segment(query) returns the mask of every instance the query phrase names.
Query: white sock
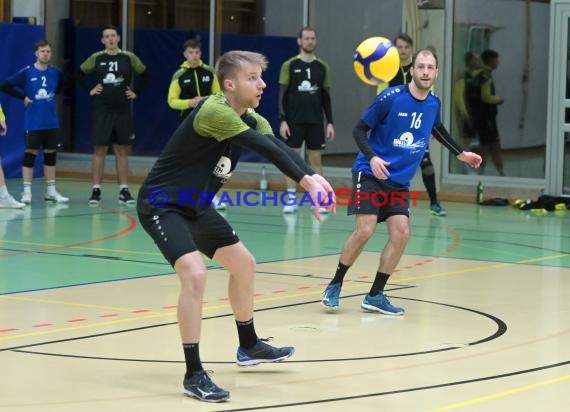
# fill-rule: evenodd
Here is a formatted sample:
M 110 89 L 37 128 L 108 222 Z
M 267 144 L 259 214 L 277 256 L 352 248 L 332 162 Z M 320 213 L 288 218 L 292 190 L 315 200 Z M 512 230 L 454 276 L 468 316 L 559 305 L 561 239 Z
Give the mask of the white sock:
M 5 197 L 9 196 L 9 193 L 7 189 L 6 185 L 2 185 L 4 186 L 0 186 L 0 197 Z
M 127 189 L 128 189 L 128 185 L 122 184 L 120 186 L 120 190 Z
M 24 193 L 30 193 L 31 195 L 31 187 L 32 183 L 30 182 L 23 182 L 23 189 Z
M 51 196 L 55 196 L 56 192 L 56 184 L 55 180 L 48 180 L 47 182 L 46 180 L 47 188 L 47 194 Z
M 93 189 L 99 189 L 102 187 L 98 184 L 94 184 L 93 187 Z

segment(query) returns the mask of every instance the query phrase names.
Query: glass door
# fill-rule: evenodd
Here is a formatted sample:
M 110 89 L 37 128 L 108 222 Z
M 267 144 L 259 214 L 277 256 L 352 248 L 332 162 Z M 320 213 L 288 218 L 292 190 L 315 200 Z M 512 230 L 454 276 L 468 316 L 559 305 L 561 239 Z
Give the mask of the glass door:
M 549 118 L 547 130 L 548 147 L 547 160 L 547 182 L 546 193 L 554 195 L 570 195 L 570 62 L 569 58 L 570 40 L 570 0 L 554 0 L 551 5 L 551 33 L 548 88 L 549 94 L 548 108 Z

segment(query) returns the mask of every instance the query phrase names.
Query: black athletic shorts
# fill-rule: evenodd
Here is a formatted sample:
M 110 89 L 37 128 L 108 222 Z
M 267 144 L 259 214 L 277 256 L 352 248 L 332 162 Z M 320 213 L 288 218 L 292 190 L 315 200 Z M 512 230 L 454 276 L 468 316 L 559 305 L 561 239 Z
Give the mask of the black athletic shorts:
M 152 238 L 164 256 L 173 267 L 177 259 L 186 254 L 198 250 L 210 258 L 212 258 L 218 248 L 233 245 L 240 241 L 235 232 L 227 221 L 216 211 L 212 208 L 207 208 L 202 216 L 190 217 L 177 211 L 160 209 L 155 215 L 138 213 L 139 220 L 145 230 Z
M 387 184 L 387 182 L 377 179 L 373 176 L 368 175 L 361 172 L 355 172 L 353 175 L 353 185 L 350 203 L 347 210 L 347 215 L 362 214 L 367 214 L 376 215 L 378 223 L 384 221 L 389 217 L 396 215 L 404 215 L 409 217 L 409 192 L 408 188 L 402 187 L 394 187 Z
M 95 110 L 92 114 L 92 126 L 91 138 L 94 146 L 109 146 L 113 144 L 128 146 L 133 144 L 135 139 L 134 132 L 134 127 L 131 113 L 111 113 Z
M 306 142 L 306 149 L 313 150 L 322 150 L 326 149 L 324 128 L 322 124 L 302 123 L 294 124 L 289 124 L 290 136 L 286 141 L 287 145 L 292 148 L 300 148 L 303 142 Z
M 39 130 L 27 131 L 25 135 L 25 148 L 28 149 L 38 150 L 42 147 L 49 150 L 57 150 L 58 146 L 58 142 L 57 129 L 47 129 L 45 130 Z

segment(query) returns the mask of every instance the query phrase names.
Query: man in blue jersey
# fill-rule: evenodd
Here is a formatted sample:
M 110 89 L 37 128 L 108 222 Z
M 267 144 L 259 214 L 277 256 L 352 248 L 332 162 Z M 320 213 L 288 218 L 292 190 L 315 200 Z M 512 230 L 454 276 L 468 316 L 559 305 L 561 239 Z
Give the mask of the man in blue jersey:
M 387 83 L 381 83 L 377 89 L 377 94 L 389 87 L 407 84 L 411 82 L 412 78 L 409 72 L 412 63 L 413 49 L 413 39 L 406 33 L 401 33 L 395 38 L 394 43 L 398 51 L 400 59 L 400 69 L 391 81 Z M 430 155 L 429 146 L 425 150 L 424 157 L 420 164 L 422 179 L 430 201 L 430 213 L 436 216 L 446 216 L 447 213 L 438 200 L 437 194 L 435 170 Z
M 340 293 L 343 280 L 349 268 L 355 261 L 374 232 L 378 222 L 386 221 L 389 237 L 382 253 L 373 285 L 361 304 L 362 310 L 392 315 L 403 315 L 405 309 L 392 305 L 384 293 L 384 287 L 399 261 L 409 238 L 409 203 L 408 194 L 410 183 L 425 153 L 431 134 L 460 160 L 474 167 L 480 167 L 481 158 L 478 154 L 464 151 L 451 137 L 440 120 L 441 104 L 439 99 L 430 89 L 438 73 L 437 58 L 431 49 L 422 49 L 414 54 L 410 71 L 413 80 L 408 84 L 389 88 L 378 95 L 354 128 L 353 135 L 360 150 L 353 167 L 353 185 L 352 200 L 347 213 L 356 215 L 356 227 L 345 243 L 335 275 L 323 293 L 322 304 L 327 310 L 338 310 Z
M 58 145 L 57 132 L 59 125 L 57 110 L 56 95 L 63 89 L 63 78 L 61 72 L 49 64 L 52 52 L 50 43 L 45 40 L 39 40 L 35 45 L 36 62 L 32 65 L 27 66 L 0 84 L 0 90 L 14 97 L 21 99 L 26 107 L 24 120 L 25 132 L 25 151 L 22 170 L 23 178 L 23 190 L 21 202 L 30 205 L 32 197 L 31 187 L 35 160 L 39 149 L 43 146 L 43 155 L 44 173 L 47 187 L 45 197 L 46 202 L 67 203 L 70 199 L 58 193 L 56 189 L 56 154 Z

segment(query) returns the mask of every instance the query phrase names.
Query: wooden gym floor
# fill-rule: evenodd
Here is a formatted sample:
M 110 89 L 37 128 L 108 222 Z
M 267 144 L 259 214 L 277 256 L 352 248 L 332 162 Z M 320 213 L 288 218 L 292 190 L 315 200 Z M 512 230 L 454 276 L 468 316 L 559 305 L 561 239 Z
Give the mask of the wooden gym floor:
M 296 355 L 284 363 L 239 369 L 235 364 L 237 336 L 227 297 L 227 273 L 210 261 L 203 322 L 202 359 L 217 384 L 231 392 L 231 400 L 221 404 L 203 403 L 181 395 L 184 362 L 176 324 L 177 278 L 138 223 L 134 209 L 117 205 L 117 186 L 105 183 L 101 207 L 88 207 L 89 183 L 73 180 L 60 180 L 59 191 L 73 199 L 68 206 L 46 205 L 42 199 L 42 182 L 35 180 L 33 204 L 22 211 L 0 210 L 0 410 L 29 412 L 58 411 L 220 411 L 224 410 L 359 411 L 570 411 L 570 229 L 570 211 L 539 216 L 507 207 L 487 208 L 465 203 L 444 203 L 448 217 L 431 217 L 426 201 L 411 209 L 412 238 L 387 290 L 394 303 L 408 310 L 402 318 L 361 312 L 360 303 L 373 278 L 387 233 L 382 225 L 348 275 L 342 292 L 341 309 L 337 314 L 324 313 L 319 303 L 322 291 L 334 272 L 341 249 L 355 222 L 342 209 L 318 226 L 305 206 L 296 216 L 284 218 L 279 207 L 232 207 L 223 213 L 258 260 L 256 283 L 256 328 L 261 337 L 273 336 L 275 345 L 295 345 Z M 10 181 L 10 192 L 19 194 L 19 181 Z

